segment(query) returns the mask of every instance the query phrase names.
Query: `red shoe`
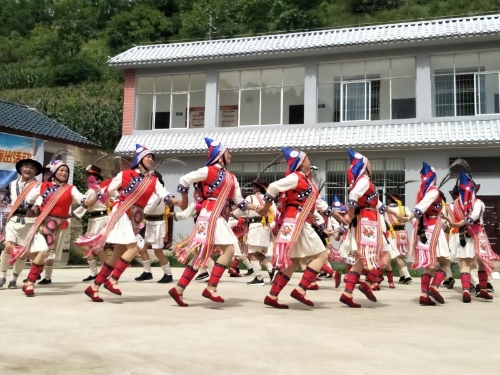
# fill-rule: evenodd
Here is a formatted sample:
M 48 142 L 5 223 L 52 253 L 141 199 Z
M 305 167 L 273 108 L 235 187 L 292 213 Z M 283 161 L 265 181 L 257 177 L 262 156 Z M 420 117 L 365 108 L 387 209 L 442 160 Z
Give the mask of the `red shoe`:
M 373 302 L 377 302 L 377 300 L 370 287 L 366 282 L 361 282 L 359 287 L 358 288 L 369 300 Z
M 395 284 L 393 283 L 389 283 L 389 288 L 391 289 L 395 289 Z
M 381 276 L 377 278 L 377 283 L 380 284 L 385 280 L 383 276 Z
M 241 277 L 241 274 L 238 272 L 234 270 L 231 269 L 231 267 L 228 271 L 228 272 L 231 278 L 232 277 Z
M 290 295 L 291 295 L 291 297 L 306 305 L 311 306 L 311 308 L 315 304 L 311 301 L 305 298 L 305 294 L 301 294 L 297 289 L 294 289 Z
M 224 303 L 225 301 L 222 297 L 218 296 L 214 296 L 206 287 L 204 291 L 203 290 L 202 296 L 211 300 L 214 302 L 220 303 Z
M 27 297 L 33 297 L 35 296 L 34 292 L 34 288 L 35 287 L 31 286 L 32 288 L 31 289 L 27 289 L 28 287 L 28 285 L 24 285 L 23 287 L 23 291 Z
M 381 289 L 380 290 L 380 285 L 377 284 L 373 284 L 371 290 L 374 291 L 380 291 Z
M 273 307 L 279 309 L 287 309 L 290 307 L 287 305 L 279 303 L 277 299 L 274 299 L 268 296 L 266 296 L 264 302 L 265 305 Z
M 444 299 L 440 294 L 438 290 L 431 286 L 429 289 L 429 293 L 428 291 L 429 296 L 433 297 L 438 303 L 443 304 L 445 303 Z
M 426 297 L 420 296 L 419 303 L 420 305 L 425 306 L 436 306 L 436 303 L 433 301 L 428 297 Z
M 361 305 L 357 303 L 354 302 L 352 297 L 350 298 L 346 295 L 343 293 L 340 298 L 339 301 L 344 304 L 352 308 L 361 308 Z
M 319 290 L 319 288 L 318 284 L 311 284 L 308 288 L 308 290 Z
M 482 289 L 478 292 L 480 293 L 476 295 L 477 297 L 482 298 L 488 300 L 493 300 L 493 296 L 491 296 L 486 290 L 482 290 Z
M 101 298 L 97 295 L 98 291 L 94 291 L 91 286 L 87 286 L 89 287 L 85 290 L 85 294 L 89 297 L 90 297 L 93 302 L 103 302 L 103 299 Z
M 103 284 L 104 288 L 105 288 L 112 293 L 118 295 L 122 295 L 122 294 L 121 290 L 112 283 L 110 282 L 112 281 L 108 280 Z
M 179 294 L 176 289 L 175 287 L 169 290 L 168 293 L 180 307 L 188 307 L 188 304 L 184 303 L 181 298 L 182 294 Z
M 332 275 L 335 282 L 335 288 L 338 288 L 340 286 L 341 282 L 341 275 L 339 271 L 334 271 L 334 274 Z
M 469 292 L 467 291 L 463 291 L 463 302 L 466 303 L 471 303 L 471 296 Z

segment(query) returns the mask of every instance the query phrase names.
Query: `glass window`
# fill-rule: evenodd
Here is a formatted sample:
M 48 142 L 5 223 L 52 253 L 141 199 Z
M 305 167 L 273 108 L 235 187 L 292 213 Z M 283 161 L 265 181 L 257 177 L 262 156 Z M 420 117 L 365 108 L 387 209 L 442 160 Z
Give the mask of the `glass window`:
M 181 128 L 185 128 L 191 124 L 191 118 L 197 127 L 203 127 L 204 125 L 206 75 L 201 73 L 196 74 L 187 74 L 167 76 L 147 77 L 139 77 L 138 80 L 137 106 L 135 123 L 135 128 L 139 130 Z M 144 96 L 143 92 L 149 94 Z
M 476 92 L 477 114 L 490 114 L 499 113 L 499 77 L 498 73 L 493 73 L 489 74 L 476 74 L 476 80 L 477 90 Z
M 234 126 L 283 124 L 303 124 L 304 118 L 304 80 L 305 68 L 301 67 L 295 67 L 255 69 L 237 72 L 221 72 L 219 78 L 219 126 L 223 127 Z
M 153 103 L 154 95 L 138 95 L 137 99 L 136 122 L 136 130 L 152 130 L 152 123 Z
M 319 64 L 318 69 L 318 122 L 368 121 L 372 120 L 415 118 L 416 114 L 415 103 L 416 103 L 415 58 L 386 59 L 351 62 L 347 62 L 339 64 Z M 339 83 L 335 83 L 338 79 Z
M 239 71 L 232 71 L 228 72 L 220 72 L 219 75 L 219 88 L 222 89 L 228 89 L 239 88 L 240 86 L 240 75 Z
M 138 93 L 141 94 L 152 94 L 154 93 L 154 89 L 155 79 L 154 77 L 139 77 L 138 80 Z

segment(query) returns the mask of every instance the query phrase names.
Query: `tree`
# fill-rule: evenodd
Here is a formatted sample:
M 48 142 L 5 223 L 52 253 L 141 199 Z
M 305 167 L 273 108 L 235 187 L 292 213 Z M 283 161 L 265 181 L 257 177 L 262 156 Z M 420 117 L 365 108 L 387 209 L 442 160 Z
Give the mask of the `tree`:
M 351 0 L 351 8 L 354 13 L 364 13 L 368 14 L 376 12 L 382 10 L 386 10 L 395 9 L 399 7 L 401 0 Z
M 172 36 L 172 25 L 169 19 L 164 16 L 160 11 L 149 8 L 143 5 L 139 5 L 130 11 L 120 13 L 114 16 L 108 23 L 106 30 L 106 37 L 107 43 L 112 53 L 119 53 L 129 48 L 134 44 L 147 43 L 165 41 Z

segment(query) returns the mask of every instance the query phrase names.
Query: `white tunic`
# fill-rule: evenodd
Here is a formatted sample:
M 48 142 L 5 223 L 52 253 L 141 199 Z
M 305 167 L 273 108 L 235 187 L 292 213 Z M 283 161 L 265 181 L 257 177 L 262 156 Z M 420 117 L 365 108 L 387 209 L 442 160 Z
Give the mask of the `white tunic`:
M 166 234 L 166 225 L 164 220 L 150 221 L 146 219 L 145 242 L 151 244 L 153 249 L 162 249 L 164 245 L 164 238 Z M 157 195 L 153 194 L 149 200 L 144 210 L 145 215 L 153 215 L 157 216 L 165 214 L 165 205 L 162 199 L 160 199 Z

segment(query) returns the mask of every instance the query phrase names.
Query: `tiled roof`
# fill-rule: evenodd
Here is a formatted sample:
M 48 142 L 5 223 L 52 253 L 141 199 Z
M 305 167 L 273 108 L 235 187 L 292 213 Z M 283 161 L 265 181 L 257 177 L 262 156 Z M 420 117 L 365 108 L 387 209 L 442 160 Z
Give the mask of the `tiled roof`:
M 82 146 L 93 147 L 99 146 L 63 125 L 42 114 L 36 110 L 16 104 L 0 100 L 0 130 L 20 132 L 29 136 L 36 136 L 42 139 L 50 139 Z
M 186 130 L 179 132 L 175 131 L 159 132 L 152 131 L 139 133 L 122 137 L 115 151 L 119 155 L 132 156 L 137 142 L 158 154 L 201 154 L 206 153 L 207 148 L 203 137 L 208 137 L 219 141 L 230 148 L 232 152 L 266 152 L 279 150 L 281 146 L 298 147 L 307 150 L 338 150 L 347 147 L 356 147 L 362 149 L 371 149 L 409 147 L 434 147 L 500 145 L 500 119 L 493 120 L 457 121 L 380 125 L 338 126 L 318 127 L 289 127 L 284 124 L 280 130 L 262 128 L 257 130 L 255 127 L 213 131 Z
M 398 43 L 440 39 L 461 38 L 485 35 L 500 34 L 500 15 L 495 15 L 456 18 L 347 28 L 262 36 L 178 43 L 137 46 L 107 60 L 111 66 L 128 65 L 126 66 L 163 64 L 184 61 L 228 58 L 255 55 L 266 55 L 322 49 L 330 49 L 351 46 Z

